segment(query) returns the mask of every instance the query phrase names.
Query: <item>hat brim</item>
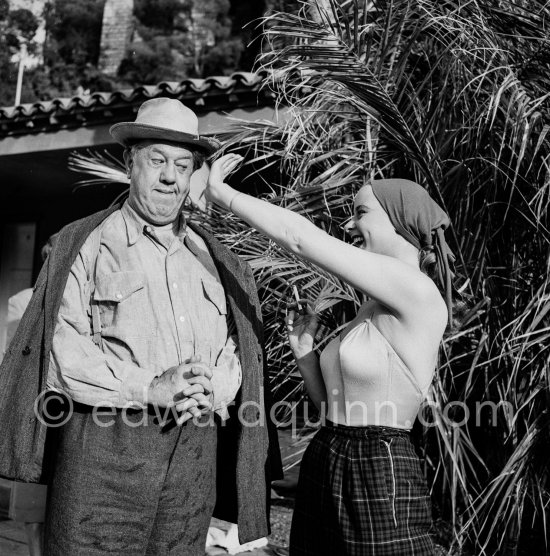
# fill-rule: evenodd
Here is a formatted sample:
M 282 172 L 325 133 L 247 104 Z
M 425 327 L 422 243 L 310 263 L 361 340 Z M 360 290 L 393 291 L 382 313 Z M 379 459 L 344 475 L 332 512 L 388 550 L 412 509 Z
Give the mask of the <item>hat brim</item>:
M 221 147 L 221 143 L 215 139 L 202 136 L 196 136 L 175 130 L 131 122 L 122 122 L 113 125 L 109 130 L 111 135 L 117 142 L 126 147 L 130 146 L 137 141 L 159 139 L 157 140 L 168 141 L 196 147 L 203 150 L 209 155 L 213 154 Z

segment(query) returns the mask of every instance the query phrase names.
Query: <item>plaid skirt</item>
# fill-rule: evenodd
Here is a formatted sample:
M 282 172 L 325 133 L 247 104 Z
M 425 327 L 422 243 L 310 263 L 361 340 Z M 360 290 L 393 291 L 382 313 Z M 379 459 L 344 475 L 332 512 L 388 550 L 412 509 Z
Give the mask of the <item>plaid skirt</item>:
M 434 547 L 430 534 L 432 520 L 430 499 L 418 458 L 411 443 L 408 432 L 397 429 L 376 426 L 354 427 L 332 424 L 328 420 L 311 441 L 302 459 L 290 536 L 290 556 L 340 556 L 433 555 Z

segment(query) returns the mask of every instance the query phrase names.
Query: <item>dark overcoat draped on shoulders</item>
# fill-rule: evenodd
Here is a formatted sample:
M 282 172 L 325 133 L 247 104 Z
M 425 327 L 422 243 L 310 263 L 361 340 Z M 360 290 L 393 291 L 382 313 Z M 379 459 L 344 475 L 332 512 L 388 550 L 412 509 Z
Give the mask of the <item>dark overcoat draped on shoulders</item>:
M 256 288 L 250 267 L 203 229 L 191 226 L 205 241 L 216 265 L 236 324 L 243 376 L 241 388 L 230 418 L 223 426 L 219 426 L 217 491 L 218 499 L 214 515 L 239 524 L 239 541 L 244 542 L 265 536 L 268 531 L 270 481 L 282 475 L 281 464 L 276 432 L 269 418 L 270 403 L 269 388 L 265 369 L 261 312 Z M 69 224 L 59 233 L 54 246 L 38 277 L 33 296 L 0 367 L 0 477 L 37 484 L 44 480 L 44 455 L 47 450 L 46 428 L 36 416 L 36 401 L 45 388 L 53 336 L 57 315 L 70 269 L 87 237 L 98 225 L 118 207 L 113 207 Z

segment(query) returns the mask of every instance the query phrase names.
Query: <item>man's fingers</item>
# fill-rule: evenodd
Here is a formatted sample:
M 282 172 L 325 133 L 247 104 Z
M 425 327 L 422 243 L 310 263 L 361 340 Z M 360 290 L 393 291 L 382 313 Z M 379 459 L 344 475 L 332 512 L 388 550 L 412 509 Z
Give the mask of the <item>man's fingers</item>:
M 176 423 L 179 427 L 188 420 L 201 417 L 212 409 L 212 403 L 208 397 L 201 393 L 198 393 L 193 396 L 185 398 L 185 400 L 175 404 L 173 408 L 177 414 Z M 171 419 L 168 419 L 158 424 L 162 427 L 169 423 Z
M 191 419 L 198 418 L 202 417 L 206 411 L 200 409 L 197 407 L 191 407 L 188 411 L 179 416 L 175 423 L 180 426 L 187 421 Z
M 178 413 L 182 413 L 189 412 L 196 416 L 202 416 L 202 410 L 210 411 L 212 408 L 212 402 L 209 397 L 202 393 L 198 393 L 191 396 L 184 401 L 176 404 L 175 408 Z
M 185 389 L 180 393 L 176 396 L 181 396 L 183 400 L 184 397 L 189 397 L 195 394 L 204 393 L 204 389 L 203 385 L 199 384 L 195 384 Z
M 212 393 L 213 389 L 211 382 L 207 378 L 202 376 L 193 377 L 188 380 L 188 385 L 181 391 L 177 393 L 173 396 L 173 401 L 178 403 L 187 398 L 196 394 L 204 394 L 208 395 Z
M 190 378 L 187 382 L 190 386 L 181 391 L 186 395 L 192 395 L 186 393 L 191 387 L 200 386 L 200 392 L 204 391 L 207 394 L 211 393 L 213 389 L 211 381 L 207 377 L 203 376 L 198 376 Z M 196 393 L 194 391 L 190 393 Z
M 211 410 L 212 408 L 212 401 L 209 396 L 207 396 L 201 393 L 199 393 L 192 396 L 192 398 L 196 400 L 198 405 L 198 407 L 200 407 L 207 410 Z
M 203 357 L 199 354 L 192 356 L 185 361 L 180 367 L 184 367 L 187 372 L 196 375 L 212 376 L 212 371 L 209 366 L 201 362 Z
M 212 405 L 210 401 L 202 394 L 196 394 L 197 400 L 193 397 L 187 398 L 184 402 L 178 403 L 175 407 L 179 414 L 176 423 L 179 426 L 191 419 L 202 417 L 204 413 L 210 410 Z
M 208 379 L 212 378 L 213 373 L 211 368 L 205 365 L 200 365 L 202 366 L 195 366 L 191 368 L 191 372 L 196 376 L 200 376 L 201 375 L 207 377 Z
M 193 418 L 195 416 L 190 412 L 188 411 L 179 416 L 176 422 L 176 425 L 179 426 L 183 425 L 185 422 Z
M 212 378 L 212 371 L 210 367 L 200 362 L 196 362 L 194 363 L 185 363 L 179 366 L 179 368 L 182 373 L 183 378 L 187 379 L 192 378 L 196 376 L 204 376 L 208 378 Z
M 187 412 L 191 410 L 191 408 L 197 407 L 199 404 L 197 400 L 192 397 L 188 397 L 183 400 L 177 403 L 175 407 L 175 410 L 179 413 L 183 413 Z
M 203 414 L 203 413 L 199 406 L 195 407 L 193 407 L 189 409 L 189 413 L 191 413 L 192 414 L 194 418 L 198 418 L 202 416 Z
M 175 407 L 176 411 L 180 412 L 187 411 L 196 406 L 208 407 L 212 407 L 211 394 L 209 393 L 204 393 L 201 387 L 201 391 L 194 392 L 189 395 L 176 402 Z M 181 392 L 178 396 L 182 395 Z

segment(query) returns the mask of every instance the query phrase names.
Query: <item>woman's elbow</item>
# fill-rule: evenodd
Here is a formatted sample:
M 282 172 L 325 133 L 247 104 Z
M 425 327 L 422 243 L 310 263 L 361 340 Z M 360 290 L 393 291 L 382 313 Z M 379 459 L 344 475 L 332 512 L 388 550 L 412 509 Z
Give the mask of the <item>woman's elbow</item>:
M 296 255 L 301 256 L 303 249 L 303 234 L 300 233 L 300 229 L 294 226 L 285 228 L 284 233 L 284 246 L 290 251 Z

